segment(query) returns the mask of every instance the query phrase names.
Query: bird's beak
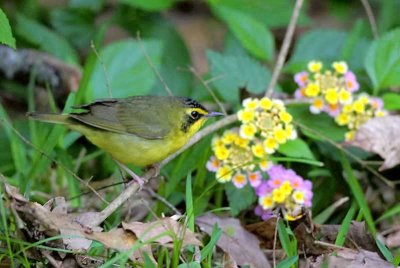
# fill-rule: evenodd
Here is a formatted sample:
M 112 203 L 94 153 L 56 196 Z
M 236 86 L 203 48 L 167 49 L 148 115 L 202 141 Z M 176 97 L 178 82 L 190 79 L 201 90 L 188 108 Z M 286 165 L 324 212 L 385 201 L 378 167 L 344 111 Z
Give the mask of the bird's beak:
M 212 112 L 214 111 L 210 112 L 204 116 L 207 117 L 213 117 L 220 116 L 224 116 L 224 114 L 219 112 Z

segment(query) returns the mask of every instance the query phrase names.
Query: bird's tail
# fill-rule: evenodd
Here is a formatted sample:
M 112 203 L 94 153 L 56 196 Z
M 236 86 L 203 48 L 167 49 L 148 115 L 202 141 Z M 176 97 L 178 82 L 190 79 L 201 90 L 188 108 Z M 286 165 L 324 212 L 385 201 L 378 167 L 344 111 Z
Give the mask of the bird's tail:
M 28 112 L 27 115 L 29 118 L 40 121 L 44 122 L 60 124 L 67 124 L 69 121 L 69 117 L 68 115 L 56 114 L 51 114 L 35 112 Z

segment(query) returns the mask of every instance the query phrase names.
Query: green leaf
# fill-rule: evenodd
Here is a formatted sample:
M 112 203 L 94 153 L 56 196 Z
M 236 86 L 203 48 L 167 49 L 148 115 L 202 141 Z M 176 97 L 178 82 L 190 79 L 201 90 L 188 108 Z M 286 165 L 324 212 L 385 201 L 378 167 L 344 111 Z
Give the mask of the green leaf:
M 354 197 L 364 216 L 367 225 L 369 229 L 373 236 L 376 236 L 377 231 L 372 217 L 371 211 L 365 198 L 364 193 L 361 187 L 359 182 L 355 176 L 351 167 L 350 163 L 346 157 L 343 152 L 340 153 L 342 166 L 346 174 L 346 180 Z
M 365 61 L 365 68 L 373 84 L 375 95 L 379 89 L 391 86 L 400 86 L 400 41 L 399 43 L 400 35 L 400 27 L 385 34 L 373 42 L 369 48 Z
M 245 87 L 250 92 L 257 94 L 263 93 L 271 77 L 269 70 L 262 66 L 260 63 L 246 55 L 226 55 L 211 51 L 207 51 L 207 56 L 210 66 L 211 77 L 215 78 L 212 83 L 224 99 L 232 103 L 239 104 L 239 87 Z
M 384 108 L 387 110 L 399 110 L 400 108 L 400 95 L 397 93 L 387 93 L 383 95 L 382 98 L 384 102 Z
M 225 190 L 231 210 L 232 215 L 234 216 L 238 215 L 241 211 L 247 208 L 256 201 L 256 197 L 254 191 L 254 190 L 251 186 L 247 184 L 247 185 L 240 189 L 236 188 L 232 183 L 226 183 L 225 186 Z
M 188 263 L 183 263 L 179 265 L 178 264 L 178 268 L 201 268 L 201 265 L 199 263 L 195 262 L 190 262 Z
M 396 215 L 400 215 L 400 204 L 396 204 L 398 205 L 395 205 L 389 209 L 382 215 L 378 218 L 376 222 L 379 222 L 385 219 L 392 217 Z
M 222 229 L 219 227 L 217 223 L 215 223 L 213 227 L 212 232 L 210 236 L 210 240 L 207 245 L 204 246 L 201 251 L 201 261 L 202 261 L 210 255 L 211 256 L 213 250 L 222 234 Z
M 75 8 L 83 9 L 87 9 L 95 11 L 99 11 L 101 9 L 104 4 L 104 0 L 69 0 L 69 6 Z
M 79 62 L 77 53 L 71 46 L 66 39 L 57 33 L 42 25 L 33 20 L 27 18 L 21 15 L 17 15 L 17 24 L 15 29 L 17 34 L 21 36 L 31 43 L 35 45 L 66 62 L 67 63 L 78 65 Z
M 351 49 L 346 45 L 349 38 L 353 39 L 354 37 L 345 32 L 331 29 L 319 29 L 310 31 L 302 35 L 295 45 L 294 52 L 286 66 L 286 70 L 293 73 L 304 70 L 310 60 L 320 60 L 324 62 L 325 66 L 329 66 L 334 61 L 341 60 L 343 55 L 349 55 L 347 59 L 346 59 L 350 67 L 353 71 L 362 69 L 362 60 L 365 56 L 369 42 L 366 38 L 361 38 L 357 41 L 351 40 L 352 45 Z
M 380 251 L 387 261 L 393 263 L 394 259 L 394 258 L 390 250 L 386 247 L 384 243 L 383 243 L 378 239 L 376 239 L 376 244 Z
M 318 115 L 312 114 L 309 110 L 308 105 L 292 105 L 287 108 L 288 112 L 293 116 L 295 122 L 301 124 L 300 127 L 303 133 L 313 139 L 318 140 L 325 140 L 326 138 L 330 139 L 334 141 L 343 141 L 346 128 L 338 126 L 331 117 L 324 113 Z M 305 128 L 301 128 L 302 125 Z M 307 130 L 310 129 L 311 131 Z
M 195 217 L 194 212 L 193 196 L 192 187 L 192 177 L 190 172 L 189 172 L 186 179 L 186 208 L 187 220 L 188 224 L 187 224 L 189 229 L 194 232 L 195 223 L 194 222 Z
M 96 29 L 94 23 L 94 12 L 91 12 L 91 10 L 80 8 L 61 8 L 52 10 L 50 14 L 50 21 L 53 27 L 60 33 L 76 47 L 82 50 L 87 50 L 90 46 L 90 41 L 93 40 Z
M 252 17 L 247 15 L 239 10 L 217 3 L 219 4 L 211 4 L 212 9 L 220 19 L 221 19 L 227 24 L 229 28 L 247 50 L 254 56 L 264 60 L 270 60 L 273 58 L 274 50 L 274 41 L 273 36 L 266 26 L 265 26 L 260 22 Z
M 174 4 L 174 0 L 145 0 L 147 1 L 139 0 L 120 0 L 120 2 L 139 8 L 148 11 L 157 11 L 164 10 L 169 8 Z
M 293 266 L 298 260 L 298 256 L 296 255 L 297 256 L 293 256 L 285 259 L 278 263 L 277 268 L 289 268 Z
M 290 0 L 247 0 L 245 5 L 242 0 L 211 0 L 209 1 L 216 5 L 222 5 L 229 8 L 237 10 L 256 20 L 269 27 L 279 27 L 283 28 L 287 27 L 291 17 L 293 11 L 294 3 Z M 299 16 L 298 21 L 298 25 L 303 26 L 310 23 L 310 19 L 307 15 L 307 2 L 305 2 Z
M 100 53 L 101 62 L 97 59 L 92 75 L 88 84 L 88 88 L 86 96 L 86 102 L 95 99 L 109 97 L 109 91 L 106 76 L 110 85 L 113 97 L 125 97 L 135 95 L 145 95 L 149 93 L 156 80 L 156 77 L 146 58 L 141 46 L 136 40 L 126 40 L 115 42 L 104 48 Z M 158 68 L 160 63 L 162 52 L 162 43 L 158 41 L 141 40 L 142 43 L 155 67 Z
M 293 140 L 289 140 L 285 143 L 279 146 L 278 152 L 290 157 L 302 158 L 311 159 L 315 160 L 315 158 L 307 143 L 298 137 L 297 139 Z
M 335 245 L 339 246 L 343 246 L 345 242 L 346 238 L 351 222 L 355 215 L 357 206 L 356 202 L 353 202 L 344 219 L 341 224 L 335 241 Z
M 0 43 L 7 45 L 15 49 L 16 49 L 16 42 L 14 37 L 13 37 L 10 25 L 6 15 L 3 11 L 4 10 L 0 9 Z

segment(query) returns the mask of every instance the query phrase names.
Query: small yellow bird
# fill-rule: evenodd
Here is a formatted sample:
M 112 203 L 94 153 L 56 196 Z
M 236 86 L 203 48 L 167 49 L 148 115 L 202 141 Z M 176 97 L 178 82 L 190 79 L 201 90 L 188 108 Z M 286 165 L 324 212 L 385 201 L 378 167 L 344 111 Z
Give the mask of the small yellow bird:
M 73 107 L 81 110 L 67 114 L 47 114 L 34 112 L 28 113 L 29 118 L 51 123 L 64 124 L 73 130 L 80 132 L 92 143 L 110 154 L 117 162 L 123 168 L 132 176 L 137 179 L 136 175 L 123 164 L 132 164 L 139 167 L 145 167 L 159 162 L 178 150 L 187 143 L 192 136 L 196 133 L 209 117 L 224 115 L 217 112 L 210 112 L 196 101 L 189 98 L 181 97 L 149 96 L 134 96 L 126 98 L 102 99 L 85 105 Z

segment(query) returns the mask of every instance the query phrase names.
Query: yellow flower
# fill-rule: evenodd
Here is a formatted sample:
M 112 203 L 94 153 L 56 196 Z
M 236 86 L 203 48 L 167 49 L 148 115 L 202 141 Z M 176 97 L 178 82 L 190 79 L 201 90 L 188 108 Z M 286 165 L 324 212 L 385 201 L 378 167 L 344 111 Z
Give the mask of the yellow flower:
M 290 182 L 288 181 L 284 181 L 279 188 L 282 192 L 284 194 L 287 196 L 290 195 L 293 189 Z
M 261 158 L 264 157 L 265 153 L 263 145 L 260 143 L 256 143 L 258 144 L 253 145 L 251 148 L 254 156 L 259 157 L 257 158 Z
M 297 138 L 297 133 L 295 129 L 294 129 L 292 125 L 286 125 L 285 130 L 287 139 L 288 139 L 292 140 Z
M 224 183 L 230 181 L 232 177 L 232 169 L 230 167 L 226 166 L 222 166 L 221 169 L 220 167 L 216 173 L 216 177 L 219 182 Z
M 361 114 L 365 112 L 365 105 L 363 101 L 358 100 L 353 103 L 353 107 L 352 107 L 355 112 Z
M 341 126 L 346 125 L 350 122 L 350 116 L 346 113 L 342 113 L 340 114 L 335 118 L 337 123 Z
M 305 92 L 306 96 L 311 97 L 316 97 L 320 92 L 320 88 L 318 84 L 314 83 L 309 83 L 311 84 L 308 84 L 305 90 Z
M 243 122 L 244 123 L 248 123 L 254 120 L 255 115 L 254 110 L 246 109 L 242 110 L 239 110 L 237 114 L 239 121 Z
M 295 190 L 297 191 L 294 191 L 292 196 L 294 200 L 297 204 L 303 204 L 305 200 L 305 197 L 303 192 L 301 191 Z
M 262 207 L 262 208 L 266 210 L 269 209 L 273 208 L 274 204 L 274 202 L 271 196 L 272 195 L 267 195 L 260 197 L 259 202 L 259 203 Z
M 375 112 L 375 116 L 378 117 L 382 117 L 386 115 L 386 112 L 382 110 L 378 110 Z
M 257 128 L 252 124 L 242 124 L 240 128 L 240 135 L 242 138 L 249 139 L 253 139 L 255 134 L 256 134 Z
M 249 142 L 249 140 L 242 138 L 238 136 L 235 139 L 234 144 L 240 147 L 244 148 L 248 146 Z
M 214 137 L 212 140 L 212 147 L 214 151 L 215 149 L 216 148 L 222 146 L 224 146 L 224 143 L 221 138 L 217 137 Z
M 353 140 L 355 135 L 355 131 L 347 131 L 349 132 L 345 133 L 345 140 L 348 141 Z
M 292 120 L 293 119 L 291 115 L 290 113 L 289 115 L 289 113 L 285 111 L 281 111 L 280 113 L 279 111 L 279 116 L 282 121 L 287 124 L 289 124 Z
M 257 108 L 259 105 L 259 100 L 257 99 L 248 98 L 244 100 L 243 99 L 242 106 L 245 107 L 247 109 L 253 110 Z
M 352 111 L 352 105 L 350 104 L 346 105 L 344 105 L 342 109 L 342 112 L 345 113 L 351 113 Z
M 268 110 L 272 108 L 272 106 L 273 102 L 268 98 L 264 97 L 260 100 L 259 104 L 262 109 Z
M 320 113 L 324 106 L 324 102 L 323 99 L 319 98 L 315 98 L 313 101 L 313 103 L 310 107 L 310 111 L 314 114 L 316 114 Z
M 330 88 L 326 90 L 325 96 L 325 100 L 330 104 L 336 104 L 338 101 L 338 93 L 335 88 Z
M 215 151 L 215 156 L 216 156 L 218 160 L 225 160 L 229 157 L 230 153 L 230 151 L 224 146 L 219 146 L 214 149 Z
M 259 166 L 262 171 L 266 171 L 270 169 L 272 165 L 273 164 L 269 161 L 265 159 L 266 160 L 262 160 L 259 164 Z
M 285 130 L 284 130 L 281 128 L 276 128 L 273 133 L 274 137 L 278 143 L 282 144 L 286 142 L 287 138 Z
M 277 147 L 278 147 L 278 143 L 277 142 L 274 138 L 270 137 L 268 137 L 264 142 L 264 148 L 266 152 L 266 153 L 270 154 L 274 153 Z
M 348 68 L 347 63 L 343 61 L 338 61 L 340 62 L 333 62 L 332 66 L 337 73 L 341 74 L 345 74 L 347 72 Z
M 364 95 L 361 95 L 358 99 L 358 101 L 365 105 L 369 103 L 370 101 L 368 95 L 362 94 Z
M 310 61 L 308 64 L 308 68 L 310 72 L 315 73 L 319 72 L 322 68 L 322 62 L 318 61 Z
M 352 94 L 348 91 L 343 88 L 339 91 L 339 102 L 342 104 L 348 104 L 352 102 Z
M 278 189 L 274 189 L 272 193 L 272 200 L 277 203 L 283 203 L 285 201 L 286 197 L 286 196 L 283 191 L 279 188 Z

